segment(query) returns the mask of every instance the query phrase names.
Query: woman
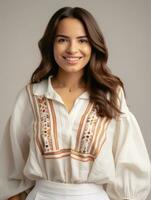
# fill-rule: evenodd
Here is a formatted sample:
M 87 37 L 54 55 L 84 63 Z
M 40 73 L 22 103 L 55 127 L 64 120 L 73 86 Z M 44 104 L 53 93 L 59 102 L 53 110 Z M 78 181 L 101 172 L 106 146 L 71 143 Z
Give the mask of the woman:
M 125 199 L 130 200 L 145 200 L 150 190 L 150 162 L 141 132 L 137 122 L 135 118 L 128 108 L 125 99 L 123 83 L 119 78 L 112 74 L 107 66 L 108 52 L 103 36 L 94 18 L 89 12 L 82 8 L 74 7 L 76 8 L 64 7 L 59 10 L 53 15 L 39 44 L 42 60 L 39 66 L 33 74 L 30 83 L 19 93 L 10 123 L 10 137 L 11 145 L 9 153 L 13 158 L 12 166 L 12 171 L 8 172 L 8 178 L 5 185 L 1 191 L 1 199 L 19 200 L 24 192 L 28 193 L 26 200 L 41 200 L 45 199 L 58 200 L 64 199 L 69 200 L 121 200 Z

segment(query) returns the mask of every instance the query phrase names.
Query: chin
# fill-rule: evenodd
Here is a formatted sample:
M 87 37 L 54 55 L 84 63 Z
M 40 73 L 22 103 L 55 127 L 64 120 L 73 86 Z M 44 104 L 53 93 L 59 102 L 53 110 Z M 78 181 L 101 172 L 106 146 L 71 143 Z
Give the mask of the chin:
M 81 71 L 85 68 L 83 67 L 72 66 L 68 65 L 69 66 L 61 67 L 60 67 L 63 71 L 68 72 L 76 72 Z
M 83 71 L 83 69 L 71 69 L 69 70 L 64 70 L 65 72 L 70 73 L 75 73 Z

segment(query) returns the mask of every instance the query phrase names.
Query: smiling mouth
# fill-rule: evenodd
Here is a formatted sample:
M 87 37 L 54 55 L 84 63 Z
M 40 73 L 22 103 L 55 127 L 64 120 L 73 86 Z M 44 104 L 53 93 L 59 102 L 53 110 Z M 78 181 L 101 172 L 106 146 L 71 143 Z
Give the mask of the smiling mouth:
M 78 61 L 83 57 L 67 57 L 63 56 L 64 59 L 68 61 L 73 61 L 74 62 Z

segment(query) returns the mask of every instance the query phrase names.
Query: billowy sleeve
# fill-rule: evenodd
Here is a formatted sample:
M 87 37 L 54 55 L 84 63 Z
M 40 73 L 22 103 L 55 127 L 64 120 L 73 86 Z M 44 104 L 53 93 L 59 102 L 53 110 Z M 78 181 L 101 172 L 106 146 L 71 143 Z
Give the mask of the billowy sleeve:
M 120 110 L 123 112 L 116 122 L 116 126 L 113 147 L 113 153 L 115 165 L 115 177 L 112 182 L 108 184 L 106 190 L 111 200 L 125 200 L 123 199 L 132 200 L 145 200 L 149 193 L 151 185 L 151 168 L 149 156 L 146 147 L 140 128 L 136 119 L 134 115 L 130 111 L 126 103 L 124 93 L 122 88 L 120 88 L 119 93 Z
M 11 116 L 6 126 L 4 133 L 1 137 L 0 152 L 1 156 L 0 173 L 0 200 L 5 200 L 12 196 L 13 196 L 27 190 L 33 186 L 34 184 L 33 182 L 29 180 L 25 177 L 23 171 L 28 157 L 30 138 L 31 133 L 32 135 L 32 131 L 33 115 L 27 92 L 25 87 L 19 93 L 16 99 L 15 105 Z

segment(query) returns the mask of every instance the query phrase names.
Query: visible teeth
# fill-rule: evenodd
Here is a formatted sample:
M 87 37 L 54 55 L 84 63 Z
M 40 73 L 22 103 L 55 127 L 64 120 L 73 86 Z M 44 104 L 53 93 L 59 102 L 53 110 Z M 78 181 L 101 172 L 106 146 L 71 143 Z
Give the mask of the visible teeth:
M 64 57 L 66 60 L 73 61 L 79 60 L 81 57 L 75 57 L 77 58 L 69 57 Z

